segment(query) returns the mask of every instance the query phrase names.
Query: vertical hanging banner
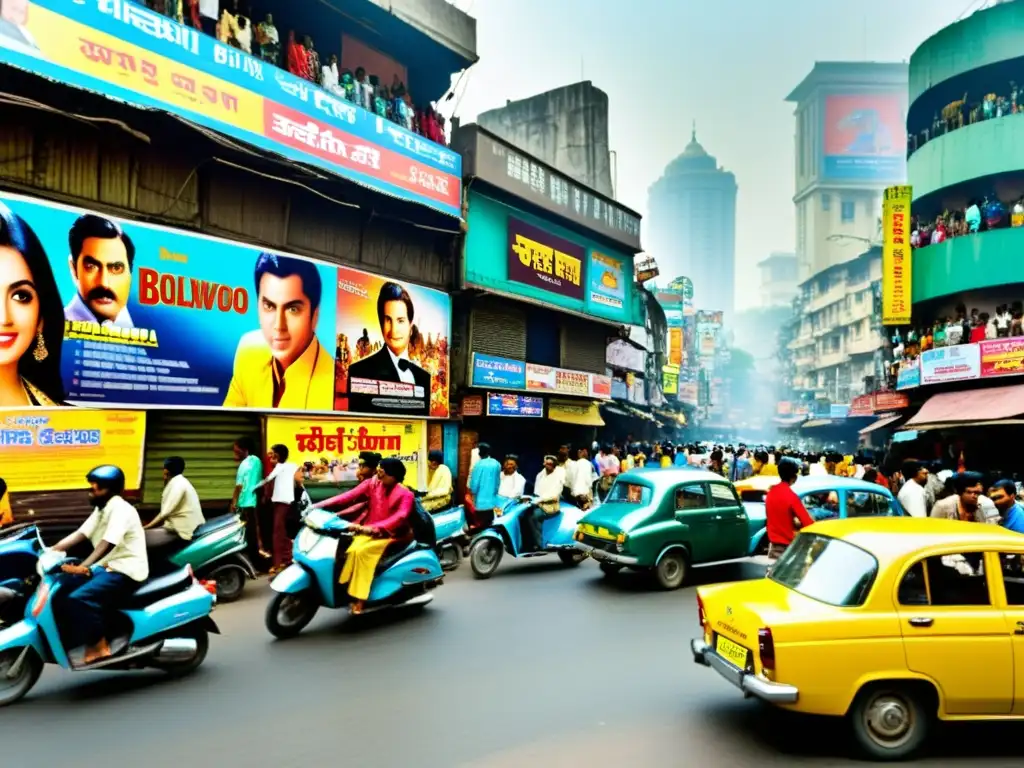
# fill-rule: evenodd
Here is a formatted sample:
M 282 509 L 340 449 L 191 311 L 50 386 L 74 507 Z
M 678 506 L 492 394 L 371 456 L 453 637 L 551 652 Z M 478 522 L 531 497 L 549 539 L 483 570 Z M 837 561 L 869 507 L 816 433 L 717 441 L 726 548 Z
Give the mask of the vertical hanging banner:
M 886 188 L 884 195 L 883 212 L 882 293 L 882 325 L 890 326 L 910 324 L 911 318 L 912 251 L 909 240 L 912 191 L 911 186 L 895 186 Z

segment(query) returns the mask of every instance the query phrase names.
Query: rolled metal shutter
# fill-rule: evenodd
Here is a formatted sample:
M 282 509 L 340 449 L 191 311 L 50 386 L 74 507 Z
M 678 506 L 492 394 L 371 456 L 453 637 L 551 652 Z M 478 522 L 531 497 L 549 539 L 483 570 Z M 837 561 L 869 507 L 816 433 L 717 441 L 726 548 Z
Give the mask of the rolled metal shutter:
M 562 343 L 561 348 L 562 368 L 604 374 L 607 368 L 606 357 L 606 350 L 609 337 L 615 336 L 614 329 L 606 325 L 590 322 L 570 316 L 566 316 L 562 318 L 561 337 Z
M 170 456 L 181 456 L 186 462 L 186 475 L 195 488 L 203 504 L 229 501 L 233 494 L 237 466 L 233 457 L 233 444 L 240 436 L 248 435 L 261 445 L 260 420 L 259 415 L 226 411 L 150 411 L 148 414 L 142 497 L 143 504 L 159 504 L 163 488 L 162 470 L 164 460 Z
M 519 360 L 526 359 L 526 317 L 524 312 L 529 310 L 488 297 L 478 300 L 478 304 L 472 308 L 470 327 L 470 348 L 471 352 Z

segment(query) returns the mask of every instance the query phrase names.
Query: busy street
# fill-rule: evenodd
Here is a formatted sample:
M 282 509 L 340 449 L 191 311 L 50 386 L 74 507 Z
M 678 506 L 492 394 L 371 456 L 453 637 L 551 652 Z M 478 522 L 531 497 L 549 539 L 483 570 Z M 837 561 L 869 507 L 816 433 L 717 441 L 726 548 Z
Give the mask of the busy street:
M 111 765 L 111 732 L 117 732 L 117 764 L 163 767 L 223 764 L 292 768 L 338 763 L 357 766 L 472 766 L 482 768 L 654 765 L 699 762 L 705 765 L 853 765 L 843 727 L 827 719 L 792 719 L 784 729 L 756 700 L 743 700 L 735 689 L 692 663 L 687 642 L 698 631 L 693 589 L 664 594 L 639 577 L 609 585 L 590 561 L 569 572 L 552 557 L 507 564 L 488 582 L 476 582 L 465 566 L 452 573 L 423 612 L 367 616 L 353 623 L 340 613 L 321 613 L 298 639 L 274 642 L 262 625 L 270 592 L 265 583 L 250 584 L 242 601 L 216 609 L 214 616 L 224 635 L 214 638 L 207 663 L 192 677 L 174 681 L 150 671 L 127 677 L 101 673 L 72 677 L 60 670 L 48 671 L 30 697 L 0 717 L 5 766 L 20 768 L 61 763 L 91 768 Z M 1012 726 L 960 726 L 942 730 L 921 765 L 1016 765 L 1020 760 Z M 715 567 L 699 573 L 698 582 L 758 576 L 764 565 Z

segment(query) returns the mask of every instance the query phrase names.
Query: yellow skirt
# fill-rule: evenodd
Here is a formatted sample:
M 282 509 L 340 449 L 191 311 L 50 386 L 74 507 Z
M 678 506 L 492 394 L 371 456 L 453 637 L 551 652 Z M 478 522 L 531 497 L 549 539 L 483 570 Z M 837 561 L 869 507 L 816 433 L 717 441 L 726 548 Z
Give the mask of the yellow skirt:
M 355 536 L 352 541 L 346 553 L 346 559 L 341 572 L 339 583 L 349 585 L 348 593 L 353 599 L 360 600 L 368 599 L 376 567 L 388 546 L 393 540 L 385 538 L 375 538 L 367 536 Z

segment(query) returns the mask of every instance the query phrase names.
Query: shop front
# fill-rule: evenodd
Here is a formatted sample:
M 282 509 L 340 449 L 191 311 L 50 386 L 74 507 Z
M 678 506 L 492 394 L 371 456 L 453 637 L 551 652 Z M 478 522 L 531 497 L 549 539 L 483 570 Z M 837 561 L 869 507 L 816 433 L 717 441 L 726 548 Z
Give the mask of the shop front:
M 426 420 L 449 417 L 450 298 L 447 293 L 310 258 L 267 251 L 240 243 L 5 193 L 0 200 L 39 241 L 39 253 L 24 254 L 36 270 L 45 316 L 63 318 L 23 352 L 35 362 L 21 367 L 32 404 L 77 414 L 68 418 L 103 420 L 105 414 L 137 413 L 146 427 L 139 481 L 132 488 L 146 505 L 160 502 L 162 462 L 171 454 L 185 457 L 187 472 L 209 512 L 222 512 L 233 493 L 235 470 L 231 444 L 242 435 L 254 438 L 265 447 L 275 441 L 267 429 L 277 415 L 314 419 L 326 435 L 357 435 L 360 424 L 373 431 L 392 421 L 404 437 L 400 454 L 416 457 L 415 479 L 422 480 Z M 16 503 L 20 494 L 64 489 L 53 471 L 40 472 L 34 453 L 17 451 L 1 462 Z M 101 295 L 83 264 L 90 242 L 98 244 L 115 277 Z M 352 457 L 326 448 L 321 453 L 310 448 L 302 455 L 310 460 L 349 461 Z M 52 465 L 65 466 L 61 445 L 52 445 Z M 118 459 L 118 455 L 100 451 L 94 463 Z

